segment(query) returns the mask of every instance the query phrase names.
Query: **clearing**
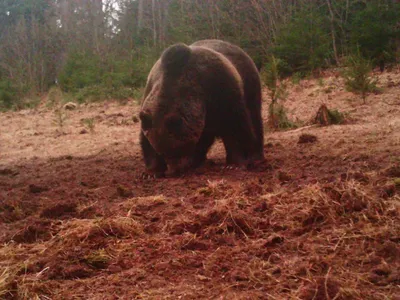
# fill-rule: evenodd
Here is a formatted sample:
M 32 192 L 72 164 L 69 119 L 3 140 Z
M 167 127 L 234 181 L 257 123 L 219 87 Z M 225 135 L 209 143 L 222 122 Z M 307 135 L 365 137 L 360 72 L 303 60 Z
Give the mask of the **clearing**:
M 86 105 L 69 112 L 65 119 L 43 104 L 39 109 L 0 113 L 0 298 L 9 299 L 400 299 L 400 74 L 399 70 L 378 74 L 383 93 L 369 96 L 366 105 L 356 96 L 345 91 L 341 79 L 331 73 L 317 80 L 305 80 L 289 87 L 289 98 L 284 102 L 292 120 L 309 121 L 322 103 L 348 114 L 348 124 L 323 127 L 309 127 L 281 132 L 266 132 L 265 144 L 266 164 L 260 169 L 250 172 L 224 169 L 224 150 L 218 142 L 208 157 L 213 161 L 185 177 L 143 181 L 139 176 L 144 170 L 138 142 L 139 124 L 135 118 L 139 107 L 132 102 L 124 105 L 112 103 Z M 298 143 L 301 134 L 315 135 L 303 138 L 303 143 Z M 264 116 L 266 121 L 268 101 L 264 105 Z

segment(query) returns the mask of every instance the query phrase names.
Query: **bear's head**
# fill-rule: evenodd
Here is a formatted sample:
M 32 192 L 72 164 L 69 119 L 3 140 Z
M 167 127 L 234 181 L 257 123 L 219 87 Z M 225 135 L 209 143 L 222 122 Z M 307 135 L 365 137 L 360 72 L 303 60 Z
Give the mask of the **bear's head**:
M 190 48 L 183 44 L 177 44 L 166 49 L 151 71 L 149 75 L 141 111 L 139 115 L 143 133 L 157 153 L 165 159 L 171 172 L 176 173 L 184 170 L 189 167 L 197 144 L 204 129 L 206 113 L 204 96 L 204 92 L 198 79 L 198 69 L 196 65 L 196 60 Z

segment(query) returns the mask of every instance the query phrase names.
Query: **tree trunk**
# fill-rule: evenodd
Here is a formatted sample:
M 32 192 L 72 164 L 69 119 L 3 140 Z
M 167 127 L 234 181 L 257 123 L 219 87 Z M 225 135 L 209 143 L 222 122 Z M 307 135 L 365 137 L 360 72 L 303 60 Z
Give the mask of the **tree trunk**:
M 144 0 L 139 0 L 138 3 L 138 16 L 137 29 L 137 33 L 138 35 L 141 31 L 143 27 L 143 23 L 144 9 Z
M 334 22 L 334 15 L 331 4 L 331 0 L 326 0 L 329 9 L 330 17 L 330 24 L 331 30 L 332 42 L 334 53 L 334 55 L 335 61 L 337 65 L 339 64 L 339 60 L 337 51 L 336 42 L 336 36 Z
M 99 0 L 92 0 L 91 3 L 91 15 L 93 19 L 92 28 L 95 49 L 96 49 L 97 53 L 100 53 L 100 45 L 102 45 L 102 41 L 104 37 L 105 30 L 104 25 L 104 15 L 102 7 L 103 3 Z
M 159 28 L 159 40 L 161 48 L 166 46 L 167 34 L 168 25 L 168 21 L 169 13 L 168 15 L 169 7 L 169 0 L 161 0 L 159 6 L 160 6 L 159 11 L 160 11 Z
M 156 17 L 157 19 L 156 10 L 156 0 L 152 0 L 152 12 L 153 30 L 153 43 L 156 48 L 157 46 L 157 26 Z

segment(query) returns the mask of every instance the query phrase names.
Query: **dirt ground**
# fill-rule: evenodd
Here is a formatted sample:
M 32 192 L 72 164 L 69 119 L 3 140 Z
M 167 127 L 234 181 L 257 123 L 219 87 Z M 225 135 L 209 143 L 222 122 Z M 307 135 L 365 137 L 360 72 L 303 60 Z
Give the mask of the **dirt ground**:
M 152 180 L 144 180 L 139 177 L 144 170 L 138 143 L 139 124 L 135 118 L 139 107 L 133 102 L 123 105 L 115 103 L 83 105 L 61 117 L 43 103 L 37 110 L 0 113 L 0 299 L 11 299 L 400 299 L 400 74 L 398 70 L 379 75 L 383 93 L 369 96 L 365 105 L 358 97 L 344 90 L 342 81 L 331 73 L 318 80 L 303 80 L 298 85 L 289 84 L 289 97 L 284 103 L 292 119 L 303 122 L 305 127 L 282 132 L 265 132 L 266 163 L 255 171 L 224 170 L 224 150 L 220 142 L 212 148 L 207 165 L 183 177 Z M 347 114 L 348 124 L 319 127 L 308 124 L 322 103 Z M 264 116 L 266 121 L 268 101 L 264 102 Z M 315 136 L 311 138 L 298 139 L 304 134 Z

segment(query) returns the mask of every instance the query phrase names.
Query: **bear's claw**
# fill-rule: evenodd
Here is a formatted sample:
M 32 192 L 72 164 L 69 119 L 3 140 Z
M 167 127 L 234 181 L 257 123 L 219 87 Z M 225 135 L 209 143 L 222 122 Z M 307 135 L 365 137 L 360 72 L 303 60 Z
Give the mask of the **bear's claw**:
M 154 174 L 150 174 L 143 172 L 139 177 L 140 179 L 145 180 L 156 179 L 156 175 Z
M 151 173 L 143 172 L 139 177 L 139 179 L 146 180 L 152 180 L 156 179 L 163 178 L 165 177 L 165 173 Z
M 231 165 L 226 165 L 228 166 L 224 166 L 223 165 L 222 170 L 236 170 L 240 169 L 239 167 Z

